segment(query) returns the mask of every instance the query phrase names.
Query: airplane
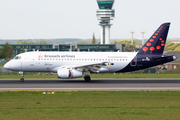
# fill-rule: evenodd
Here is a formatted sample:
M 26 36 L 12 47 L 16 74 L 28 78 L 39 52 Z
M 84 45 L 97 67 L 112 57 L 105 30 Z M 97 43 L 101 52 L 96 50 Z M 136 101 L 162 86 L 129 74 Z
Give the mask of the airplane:
M 24 72 L 52 72 L 57 73 L 57 77 L 61 79 L 68 79 L 79 78 L 83 76 L 85 81 L 87 82 L 91 81 L 90 74 L 95 73 L 118 73 L 135 71 L 140 70 L 159 65 L 169 62 L 173 61 L 177 58 L 175 56 L 163 55 L 163 53 L 168 33 L 170 25 L 170 23 L 165 23 L 160 26 L 138 52 L 58 52 L 43 52 L 39 51 L 22 53 L 16 56 L 11 60 L 4 65 L 4 68 L 10 70 L 15 71 L 19 71 L 19 73 L 22 73 L 21 82 L 24 82 Z

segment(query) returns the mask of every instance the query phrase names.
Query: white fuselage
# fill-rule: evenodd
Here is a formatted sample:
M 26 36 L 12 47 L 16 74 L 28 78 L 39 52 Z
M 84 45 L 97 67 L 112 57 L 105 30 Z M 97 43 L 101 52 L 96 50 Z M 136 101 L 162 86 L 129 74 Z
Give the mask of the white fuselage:
M 104 63 L 107 65 L 102 68 L 99 69 L 98 72 L 113 72 L 118 71 L 126 67 L 132 60 L 135 56 L 136 56 L 137 52 L 27 52 L 18 55 L 12 60 L 7 63 L 4 67 L 7 69 L 16 71 L 33 72 L 57 72 L 58 69 L 62 69 L 67 67 L 82 66 L 86 66 L 95 64 L 100 63 Z

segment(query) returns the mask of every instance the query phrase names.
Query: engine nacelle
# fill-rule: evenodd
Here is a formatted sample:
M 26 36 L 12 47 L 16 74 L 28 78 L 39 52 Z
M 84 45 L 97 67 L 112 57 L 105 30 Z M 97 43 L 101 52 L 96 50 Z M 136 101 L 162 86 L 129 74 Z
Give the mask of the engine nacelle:
M 82 71 L 74 70 L 65 69 L 61 69 L 57 71 L 58 78 L 65 79 L 70 79 L 82 77 L 83 74 Z

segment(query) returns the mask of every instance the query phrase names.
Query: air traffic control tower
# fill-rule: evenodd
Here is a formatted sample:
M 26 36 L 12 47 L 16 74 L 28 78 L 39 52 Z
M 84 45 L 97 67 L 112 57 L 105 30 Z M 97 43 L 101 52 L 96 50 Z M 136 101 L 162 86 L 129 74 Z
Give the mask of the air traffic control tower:
M 112 8 L 115 0 L 97 0 L 98 6 L 99 6 L 99 10 L 97 10 L 97 17 L 99 21 L 100 19 L 100 24 L 99 24 L 101 27 L 101 34 L 100 41 L 101 39 L 101 44 L 110 44 L 110 28 L 112 24 L 110 24 L 110 20 L 114 20 L 113 19 L 115 15 L 115 11 Z

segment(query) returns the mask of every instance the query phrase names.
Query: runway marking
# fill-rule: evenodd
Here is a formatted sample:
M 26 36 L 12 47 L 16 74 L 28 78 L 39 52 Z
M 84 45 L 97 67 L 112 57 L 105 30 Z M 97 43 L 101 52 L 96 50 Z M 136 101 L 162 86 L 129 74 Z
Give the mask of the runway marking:
M 123 88 L 0 88 L 0 90 L 180 90 L 180 87 L 159 87 L 161 88 L 157 87 L 151 87 L 147 88 L 149 87 L 143 88 L 144 87 L 140 88 L 129 88 L 125 87 Z

